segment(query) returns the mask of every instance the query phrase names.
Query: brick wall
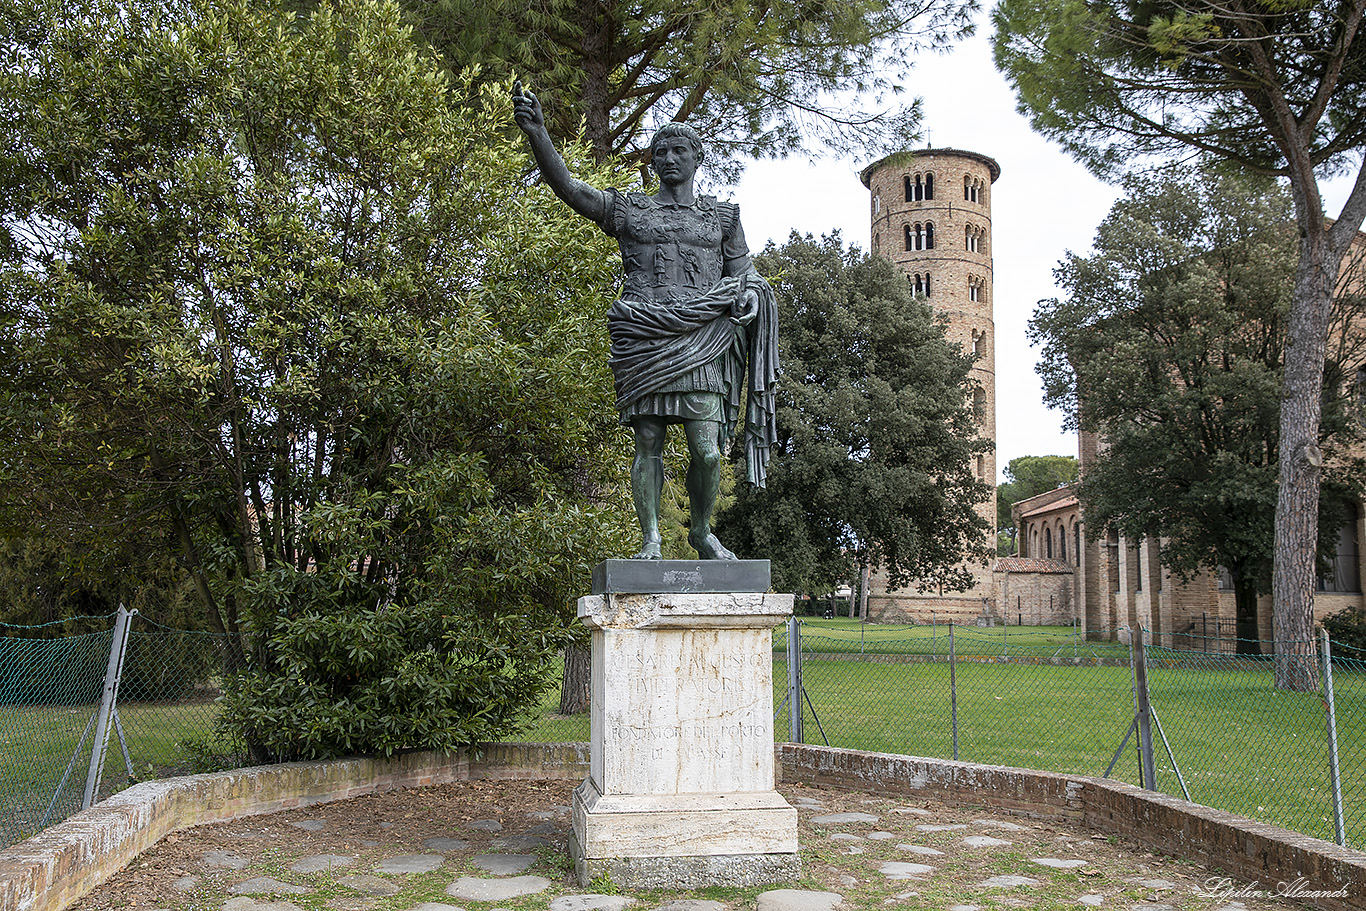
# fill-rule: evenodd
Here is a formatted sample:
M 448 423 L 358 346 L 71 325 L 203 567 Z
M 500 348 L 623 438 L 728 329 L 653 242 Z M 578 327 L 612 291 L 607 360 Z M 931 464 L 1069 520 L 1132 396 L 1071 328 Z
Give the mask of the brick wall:
M 424 752 L 401 755 L 391 759 L 357 758 L 325 762 L 292 763 L 143 783 L 127 789 L 21 843 L 0 851 L 0 911 L 61 911 L 79 900 L 141 853 L 174 831 L 202 824 L 276 812 L 369 794 L 471 779 L 582 779 L 588 772 L 588 744 L 488 744 L 480 758 Z
M 784 780 L 916 797 L 932 796 L 947 802 L 990 807 L 1030 817 L 1064 819 L 1134 842 L 1154 851 L 1180 857 L 1270 890 L 1302 879 L 1306 889 L 1343 893 L 1342 897 L 1316 898 L 1311 906 L 1326 911 L 1366 910 L 1366 853 L 1115 781 L 1011 768 L 792 744 L 778 745 L 779 772 Z

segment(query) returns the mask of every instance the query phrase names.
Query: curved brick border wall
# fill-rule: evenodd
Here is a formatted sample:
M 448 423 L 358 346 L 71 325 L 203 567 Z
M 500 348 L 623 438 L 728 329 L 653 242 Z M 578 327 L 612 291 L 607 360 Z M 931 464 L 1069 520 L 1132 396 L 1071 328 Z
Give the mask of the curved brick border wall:
M 994 766 L 783 743 L 777 747 L 780 773 L 786 780 L 832 787 L 935 798 L 950 802 L 988 806 L 1027 816 L 1064 819 L 1187 860 L 1274 891 L 1281 884 L 1304 880 L 1303 889 L 1345 893 L 1345 898 L 1315 898 L 1309 905 L 1327 911 L 1366 910 L 1366 853 L 1115 781 Z
M 588 744 L 490 744 L 478 760 L 462 754 L 414 753 L 390 759 L 355 759 L 261 767 L 139 784 L 0 853 L 0 911 L 63 911 L 171 832 L 197 825 L 296 808 L 373 793 L 473 779 L 582 779 L 588 772 Z M 1346 890 L 1346 899 L 1316 899 L 1311 906 L 1329 911 L 1366 911 L 1366 854 L 1117 782 L 1002 767 L 782 743 L 777 748 L 779 776 L 792 782 L 940 799 L 946 802 L 988 806 L 1032 817 L 1067 820 L 1258 883 L 1265 889 L 1304 878 L 1307 888 L 1327 891 Z
M 323 762 L 302 762 L 146 782 L 116 794 L 25 841 L 0 852 L 0 911 L 63 911 L 102 883 L 140 854 L 174 831 L 202 824 L 264 814 L 375 793 L 473 779 L 582 779 L 588 771 L 588 745 L 583 743 L 558 744 L 489 744 L 477 760 L 465 755 L 424 752 L 401 755 L 389 760 L 360 758 Z

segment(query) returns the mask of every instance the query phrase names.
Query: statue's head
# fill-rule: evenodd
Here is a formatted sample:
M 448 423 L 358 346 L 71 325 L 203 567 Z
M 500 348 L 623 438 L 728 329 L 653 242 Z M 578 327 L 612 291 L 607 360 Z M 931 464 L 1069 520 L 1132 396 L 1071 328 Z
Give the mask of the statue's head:
M 688 141 L 696 152 L 698 165 L 702 163 L 705 155 L 700 135 L 694 128 L 684 123 L 670 122 L 659 128 L 652 137 L 650 147 L 652 151 L 660 141 L 676 138 L 682 138 Z

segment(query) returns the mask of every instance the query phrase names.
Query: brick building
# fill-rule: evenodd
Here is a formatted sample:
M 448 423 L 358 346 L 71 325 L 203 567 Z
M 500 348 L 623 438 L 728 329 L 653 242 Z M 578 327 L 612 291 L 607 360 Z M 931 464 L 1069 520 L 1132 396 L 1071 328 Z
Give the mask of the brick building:
M 871 193 L 871 252 L 889 257 L 905 274 L 916 294 L 947 320 L 947 338 L 979 356 L 971 374 L 977 386 L 973 398 L 982 437 L 995 442 L 995 359 L 991 222 L 991 186 L 1001 173 L 998 162 L 984 155 L 964 150 L 929 148 L 883 158 L 864 169 L 860 177 Z M 939 619 L 971 620 L 989 610 L 993 597 L 992 567 L 988 562 L 970 566 L 976 582 L 967 592 L 918 592 L 911 588 L 888 592 L 886 577 L 874 572 L 868 604 L 868 619 L 897 622 Z M 996 470 L 994 451 L 978 456 L 972 467 L 977 477 L 995 486 Z M 994 528 L 996 507 L 994 490 L 991 499 L 978 508 Z
M 1017 503 L 1012 507 L 1019 557 L 1058 561 L 1067 565 L 1076 622 L 1093 638 L 1112 639 L 1119 627 L 1138 624 L 1151 631 L 1154 643 L 1170 647 L 1236 651 L 1238 640 L 1259 642 L 1259 651 L 1270 654 L 1272 635 L 1271 597 L 1259 597 L 1255 616 L 1238 617 L 1231 577 L 1213 566 L 1186 583 L 1173 576 L 1160 562 L 1158 541 L 1146 538 L 1135 541 L 1113 533 L 1098 541 L 1086 541 L 1084 514 L 1071 487 L 1064 487 Z M 1314 608 L 1316 620 L 1349 608 L 1366 605 L 1362 583 L 1366 573 L 1366 503 L 1357 502 L 1338 532 L 1336 553 L 1326 572 L 1320 577 Z M 1350 292 L 1366 282 L 1366 234 L 1360 234 L 1344 262 L 1342 292 Z M 1080 433 L 1078 452 L 1082 475 L 1105 444 L 1093 433 Z M 1366 360 L 1353 367 L 1361 419 L 1366 423 L 1366 364 Z M 1358 443 L 1356 455 L 1366 455 L 1366 446 Z M 1354 329 L 1366 334 L 1359 317 Z M 1016 579 L 1016 590 L 1025 590 L 1021 580 Z

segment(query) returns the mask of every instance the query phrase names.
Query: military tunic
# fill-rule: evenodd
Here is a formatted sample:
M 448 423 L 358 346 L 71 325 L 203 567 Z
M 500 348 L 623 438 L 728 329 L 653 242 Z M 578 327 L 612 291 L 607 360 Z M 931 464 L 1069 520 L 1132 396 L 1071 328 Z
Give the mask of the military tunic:
M 624 286 L 619 307 L 625 306 L 637 313 L 667 318 L 672 313 L 681 312 L 716 288 L 727 274 L 736 275 L 752 269 L 736 205 L 700 195 L 692 205 L 661 204 L 643 192 L 624 193 L 609 188 L 607 210 L 599 226 L 618 241 L 623 263 Z M 710 360 L 656 383 L 644 394 L 618 403 L 622 423 L 628 424 L 637 416 L 661 417 L 670 422 L 685 420 L 723 420 L 722 396 L 729 393 L 734 376 L 725 366 L 726 352 Z M 736 328 L 737 344 L 743 349 L 743 329 Z

